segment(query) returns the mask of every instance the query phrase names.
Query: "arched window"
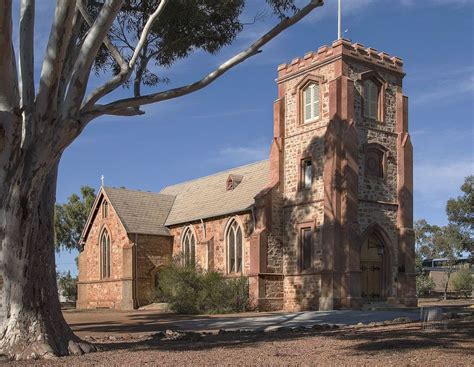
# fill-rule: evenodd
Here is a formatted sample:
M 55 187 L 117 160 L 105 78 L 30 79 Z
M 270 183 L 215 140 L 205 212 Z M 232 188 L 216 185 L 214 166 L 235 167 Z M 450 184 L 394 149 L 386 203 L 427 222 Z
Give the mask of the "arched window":
M 184 259 L 184 264 L 187 265 L 193 265 L 195 262 L 195 252 L 196 240 L 194 234 L 191 229 L 190 227 L 187 227 L 184 232 L 182 238 L 182 248 Z
M 102 218 L 107 218 L 108 214 L 108 203 L 105 199 L 102 204 Z
M 365 80 L 363 85 L 364 91 L 364 116 L 373 119 L 379 119 L 379 86 L 371 79 Z
M 370 176 L 380 178 L 385 178 L 385 155 L 386 155 L 385 151 L 381 149 L 378 145 L 369 145 L 366 147 L 365 158 L 365 170 L 366 176 Z
M 306 86 L 303 90 L 302 97 L 303 98 L 304 120 L 303 118 L 304 123 L 309 122 L 320 119 L 320 89 L 319 84 L 312 82 Z
M 111 244 L 110 237 L 106 229 L 104 229 L 100 237 L 100 250 L 101 274 L 101 278 L 109 278 L 111 275 Z
M 238 273 L 242 272 L 243 244 L 243 234 L 242 230 L 240 226 L 234 218 L 228 227 L 226 237 L 227 247 L 228 269 L 228 273 Z

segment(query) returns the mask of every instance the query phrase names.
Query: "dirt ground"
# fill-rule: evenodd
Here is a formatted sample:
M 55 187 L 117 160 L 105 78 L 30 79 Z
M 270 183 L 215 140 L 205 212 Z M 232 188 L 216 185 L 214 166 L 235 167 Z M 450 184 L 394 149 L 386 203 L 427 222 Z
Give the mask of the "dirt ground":
M 278 331 L 269 333 L 257 332 L 233 332 L 205 334 L 199 333 L 157 333 L 153 335 L 98 335 L 88 338 L 104 351 L 76 357 L 60 358 L 54 361 L 18 362 L 9 362 L 12 366 L 154 366 L 158 365 L 173 366 L 202 366 L 217 365 L 248 366 L 252 365 L 267 366 L 346 365 L 403 366 L 474 366 L 474 321 L 450 320 L 446 330 L 435 330 L 423 331 L 419 323 L 374 327 L 357 327 L 323 330 L 319 327 L 313 330 Z

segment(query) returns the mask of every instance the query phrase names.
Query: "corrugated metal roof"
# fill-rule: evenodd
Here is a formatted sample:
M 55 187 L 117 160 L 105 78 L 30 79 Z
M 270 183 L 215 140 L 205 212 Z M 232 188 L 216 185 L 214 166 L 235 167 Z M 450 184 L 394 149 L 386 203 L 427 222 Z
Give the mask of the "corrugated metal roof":
M 121 220 L 128 233 L 148 234 L 157 235 L 170 235 L 168 228 L 165 226 L 165 222 L 170 212 L 175 197 L 171 195 L 118 188 L 108 187 L 103 187 L 105 193 Z
M 269 184 L 269 161 L 265 160 L 221 172 L 208 176 L 166 187 L 159 193 L 163 194 L 172 195 L 176 197 L 168 217 L 165 223 L 168 226 L 206 218 L 244 211 L 250 209 L 254 202 L 254 197 Z M 229 175 L 239 175 L 243 176 L 241 182 L 232 190 L 227 191 L 226 182 Z

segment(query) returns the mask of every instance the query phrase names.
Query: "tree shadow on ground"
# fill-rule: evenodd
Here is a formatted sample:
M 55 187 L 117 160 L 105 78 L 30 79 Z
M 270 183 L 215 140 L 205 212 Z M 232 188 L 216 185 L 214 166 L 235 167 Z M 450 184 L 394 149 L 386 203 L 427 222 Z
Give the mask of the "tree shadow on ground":
M 261 331 L 243 332 L 227 332 L 216 335 L 203 335 L 199 333 L 177 333 L 168 340 L 166 334 L 160 333 L 155 334 L 144 340 L 107 343 L 98 343 L 99 347 L 107 351 L 120 350 L 136 351 L 147 350 L 174 351 L 203 351 L 218 348 L 241 348 L 249 346 L 256 346 L 260 343 L 283 341 L 291 341 L 318 336 L 322 336 L 329 339 L 348 340 L 358 341 L 349 349 L 354 353 L 390 353 L 432 348 L 443 348 L 450 352 L 472 353 L 472 341 L 474 337 L 474 321 L 462 322 L 457 321 L 449 324 L 447 330 L 441 330 L 425 331 L 421 330 L 420 324 L 413 324 L 396 328 L 392 327 L 370 328 L 352 328 L 321 330 L 321 326 L 316 329 L 309 329 L 298 328 L 294 330 L 287 330 L 265 333 Z M 469 347 L 460 345 L 466 343 Z
M 163 331 L 168 329 L 189 331 L 198 330 L 235 329 L 250 329 L 263 328 L 270 325 L 279 326 L 298 326 L 299 323 L 308 322 L 305 320 L 296 320 L 300 315 L 300 313 L 287 314 L 279 313 L 267 313 L 263 315 L 255 315 L 247 316 L 243 318 L 239 315 L 231 316 L 213 315 L 215 316 L 197 315 L 157 314 L 129 315 L 124 322 L 108 320 L 84 322 L 69 322 L 74 332 L 97 334 L 98 333 L 114 333 L 139 334 Z M 320 320 L 315 319 L 314 323 L 320 322 Z
M 446 330 L 440 329 L 426 330 L 422 330 L 419 325 L 397 330 L 389 329 L 374 329 L 369 332 L 357 333 L 346 333 L 336 336 L 340 339 L 360 341 L 354 348 L 354 349 L 360 352 L 376 352 L 380 351 L 389 352 L 404 350 L 413 350 L 426 348 L 439 347 L 445 348 L 448 350 L 464 350 L 472 352 L 474 336 L 474 322 L 461 322 L 457 321 L 448 323 Z M 471 343 L 471 348 L 465 348 L 459 347 L 459 343 Z

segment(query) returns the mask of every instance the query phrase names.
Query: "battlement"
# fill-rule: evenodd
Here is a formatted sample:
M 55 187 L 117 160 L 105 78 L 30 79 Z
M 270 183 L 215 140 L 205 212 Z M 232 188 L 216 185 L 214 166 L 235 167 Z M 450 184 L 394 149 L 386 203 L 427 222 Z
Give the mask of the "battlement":
M 360 60 L 360 61 L 372 63 L 384 68 L 403 74 L 403 60 L 398 57 L 390 55 L 384 52 L 381 52 L 373 48 L 367 47 L 359 43 L 351 44 L 350 40 L 341 39 L 334 42 L 329 46 L 325 45 L 321 47 L 315 52 L 309 52 L 305 54 L 303 58 L 292 59 L 291 63 L 282 64 L 278 66 L 278 79 L 300 71 L 308 67 L 324 63 L 341 56 L 345 56 Z

